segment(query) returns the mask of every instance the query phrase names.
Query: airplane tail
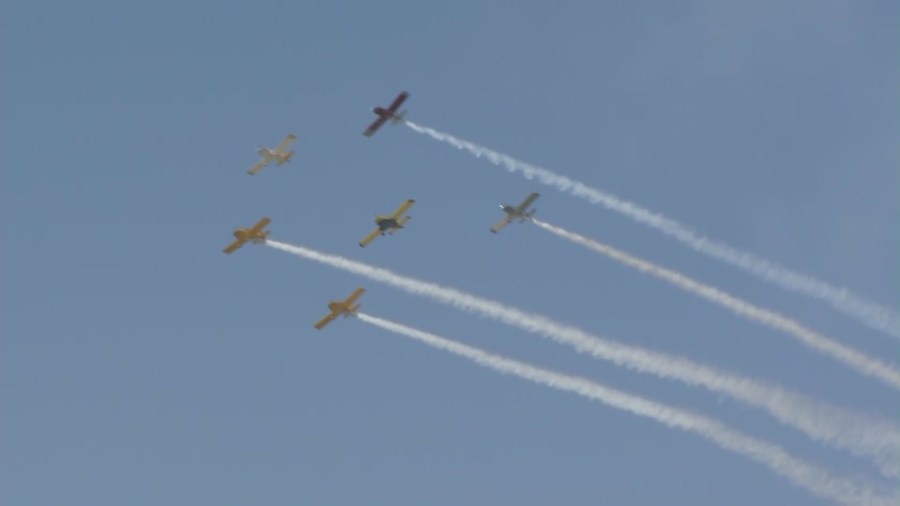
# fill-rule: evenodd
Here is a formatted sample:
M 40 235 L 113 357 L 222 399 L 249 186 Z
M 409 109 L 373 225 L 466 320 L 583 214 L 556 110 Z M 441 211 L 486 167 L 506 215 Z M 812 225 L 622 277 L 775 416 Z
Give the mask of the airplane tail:
M 346 317 L 355 316 L 361 306 L 361 304 L 358 304 L 351 306 L 348 311 L 348 314 L 344 316 Z
M 404 110 L 394 115 L 391 120 L 393 124 L 397 124 L 405 121 L 404 117 L 408 110 Z
M 404 225 L 412 218 L 409 216 L 405 216 L 397 220 L 397 228 L 393 228 L 389 229 L 389 233 L 391 234 L 395 233 L 398 228 L 404 228 Z
M 278 160 L 277 165 L 281 165 L 286 162 L 290 162 L 293 155 L 296 152 L 292 151 L 287 152 L 282 158 Z

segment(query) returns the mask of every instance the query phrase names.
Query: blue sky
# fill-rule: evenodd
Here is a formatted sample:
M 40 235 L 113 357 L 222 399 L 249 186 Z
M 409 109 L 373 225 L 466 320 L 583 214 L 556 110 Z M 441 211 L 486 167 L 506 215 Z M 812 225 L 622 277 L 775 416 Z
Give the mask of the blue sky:
M 612 338 L 772 381 L 834 404 L 896 419 L 897 394 L 777 334 L 529 226 L 510 226 L 496 237 L 487 230 L 501 215 L 496 206 L 539 190 L 538 216 L 792 316 L 873 356 L 897 363 L 897 343 L 816 302 L 774 287 L 695 253 L 657 233 L 403 128 L 387 126 L 370 140 L 359 134 L 374 117 L 367 108 L 388 103 L 400 89 L 410 90 L 409 118 L 588 183 L 667 215 L 718 239 L 842 286 L 895 309 L 898 305 L 898 7 L 895 2 L 445 2 L 25 2 L 6 2 L 0 21 L 0 226 L 3 232 L 0 363 L 0 502 L 7 504 L 542 504 L 819 504 L 819 499 L 759 466 L 692 435 L 485 369 L 356 321 L 339 320 L 320 333 L 311 329 L 330 301 L 364 285 L 366 312 L 514 357 L 712 416 L 838 473 L 875 475 L 871 463 L 816 444 L 755 410 L 695 389 L 623 370 L 510 328 L 261 246 L 221 255 L 233 229 L 270 215 L 273 238 L 349 257 L 502 301 Z M 361 250 L 356 244 L 373 226 L 373 214 L 389 212 L 407 197 L 416 199 L 408 229 Z M 246 176 L 258 145 L 273 145 L 290 131 L 298 136 L 293 164 Z

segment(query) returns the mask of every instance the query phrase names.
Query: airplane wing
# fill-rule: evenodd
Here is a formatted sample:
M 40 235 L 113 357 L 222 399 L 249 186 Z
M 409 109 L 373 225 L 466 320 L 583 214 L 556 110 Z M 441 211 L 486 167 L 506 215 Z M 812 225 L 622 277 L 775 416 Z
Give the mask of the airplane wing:
M 503 228 L 510 222 L 510 215 L 506 214 L 504 218 L 490 228 L 491 232 L 497 233 Z
M 408 97 L 409 93 L 405 91 L 401 91 L 392 103 L 387 108 L 391 113 L 396 113 L 399 108 L 402 104 Z
M 388 119 L 385 115 L 375 120 L 363 133 L 363 135 L 369 137 L 373 135 Z
M 244 241 L 239 240 L 235 240 L 223 250 L 223 253 L 228 254 L 232 253 L 243 245 Z
M 398 221 L 402 218 L 403 212 L 404 214 L 415 201 L 412 199 L 408 199 L 401 204 L 394 212 L 390 217 Z
M 528 208 L 541 194 L 535 192 L 527 196 L 523 201 L 517 208 L 520 213 L 524 213 Z
M 264 159 L 262 159 L 254 165 L 249 169 L 247 171 L 248 174 L 253 175 L 256 173 L 268 164 L 268 162 Z
M 374 240 L 380 233 L 380 228 L 376 228 L 374 230 L 362 239 L 359 243 L 360 247 L 364 247 Z
M 293 134 L 288 134 L 275 149 L 274 151 L 280 154 L 284 154 L 286 149 L 297 137 Z
M 318 330 L 320 330 L 325 326 L 336 318 L 337 314 L 332 312 L 324 317 L 316 323 L 315 323 L 314 327 Z
M 271 219 L 267 217 L 264 217 L 258 221 L 249 231 L 249 235 L 259 234 L 271 221 Z
M 358 297 L 359 298 L 366 290 L 362 288 L 357 288 L 342 302 L 349 307 L 351 307 Z

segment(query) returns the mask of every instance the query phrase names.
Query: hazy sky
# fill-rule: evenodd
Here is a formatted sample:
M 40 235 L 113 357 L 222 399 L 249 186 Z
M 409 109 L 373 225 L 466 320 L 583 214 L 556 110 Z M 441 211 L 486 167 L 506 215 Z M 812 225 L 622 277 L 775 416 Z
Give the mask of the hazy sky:
M 781 289 L 703 256 L 631 220 L 504 170 L 401 126 L 386 126 L 370 139 L 359 134 L 375 118 L 369 110 L 408 89 L 408 118 L 611 192 L 739 248 L 843 287 L 888 307 L 898 307 L 898 10 L 896 2 L 807 1 L 779 2 L 236 2 L 12 2 L 0 17 L 0 223 L 3 236 L 0 269 L 0 503 L 25 505 L 452 504 L 820 504 L 823 500 L 762 466 L 698 437 L 604 405 L 497 373 L 357 320 L 337 320 L 321 332 L 312 328 L 331 301 L 364 286 L 363 309 L 369 314 L 708 416 L 841 476 L 887 485 L 870 461 L 817 443 L 755 409 L 707 391 L 629 371 L 513 328 L 264 246 L 251 246 L 223 256 L 233 229 L 269 215 L 273 239 L 351 258 L 490 298 L 626 344 L 678 355 L 886 420 L 897 420 L 897 392 L 783 336 L 530 225 L 512 224 L 496 236 L 487 229 L 503 215 L 497 207 L 538 190 L 537 216 L 785 314 L 872 357 L 896 365 L 898 343 L 819 302 Z M 359 249 L 376 213 L 388 213 L 408 197 L 416 200 L 407 229 Z M 260 145 L 273 146 L 288 132 L 297 134 L 293 163 L 246 176 Z

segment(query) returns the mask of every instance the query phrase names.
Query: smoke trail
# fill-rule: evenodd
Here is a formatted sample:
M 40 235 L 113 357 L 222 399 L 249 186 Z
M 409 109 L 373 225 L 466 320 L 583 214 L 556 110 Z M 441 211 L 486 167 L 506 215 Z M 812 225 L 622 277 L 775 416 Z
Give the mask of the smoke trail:
M 575 328 L 489 300 L 431 283 L 399 275 L 391 271 L 303 247 L 267 240 L 269 246 L 398 288 L 411 294 L 424 296 L 469 312 L 473 312 L 569 346 L 593 356 L 639 372 L 653 374 L 664 379 L 674 379 L 693 386 L 702 386 L 712 391 L 765 410 L 780 422 L 798 429 L 812 439 L 847 450 L 856 455 L 872 457 L 884 474 L 895 476 L 900 474 L 900 435 L 892 423 L 818 402 L 778 386 L 764 383 L 693 362 L 683 357 L 672 356 L 600 338 Z
M 708 285 L 703 284 L 681 274 L 638 258 L 589 238 L 533 218 L 532 222 L 542 229 L 631 267 L 650 274 L 677 286 L 687 291 L 731 310 L 737 314 L 794 337 L 804 344 L 817 351 L 832 357 L 862 374 L 873 376 L 891 387 L 900 389 L 900 369 L 860 353 L 773 311 L 761 308 Z
M 876 493 L 871 485 L 834 476 L 827 471 L 792 456 L 778 446 L 751 437 L 730 428 L 718 421 L 695 413 L 656 402 L 577 377 L 562 374 L 489 353 L 483 350 L 383 319 L 360 313 L 358 319 L 375 326 L 412 338 L 436 348 L 464 357 L 482 366 L 519 377 L 542 385 L 579 395 L 636 415 L 649 418 L 669 427 L 695 433 L 711 441 L 722 448 L 764 464 L 777 474 L 823 498 L 846 504 L 896 504 L 899 498 L 889 498 Z
M 501 153 L 409 121 L 404 121 L 412 130 L 466 151 L 477 157 L 483 157 L 495 165 L 504 167 L 511 172 L 520 172 L 528 179 L 535 178 L 542 183 L 612 210 L 673 237 L 697 251 L 756 275 L 783 288 L 826 301 L 836 309 L 855 318 L 866 325 L 896 338 L 900 338 L 900 316 L 895 311 L 860 297 L 843 288 L 839 288 L 805 274 L 798 273 L 778 264 L 702 236 L 676 221 L 638 206 L 611 194 L 570 179 L 543 168 L 528 164 Z

